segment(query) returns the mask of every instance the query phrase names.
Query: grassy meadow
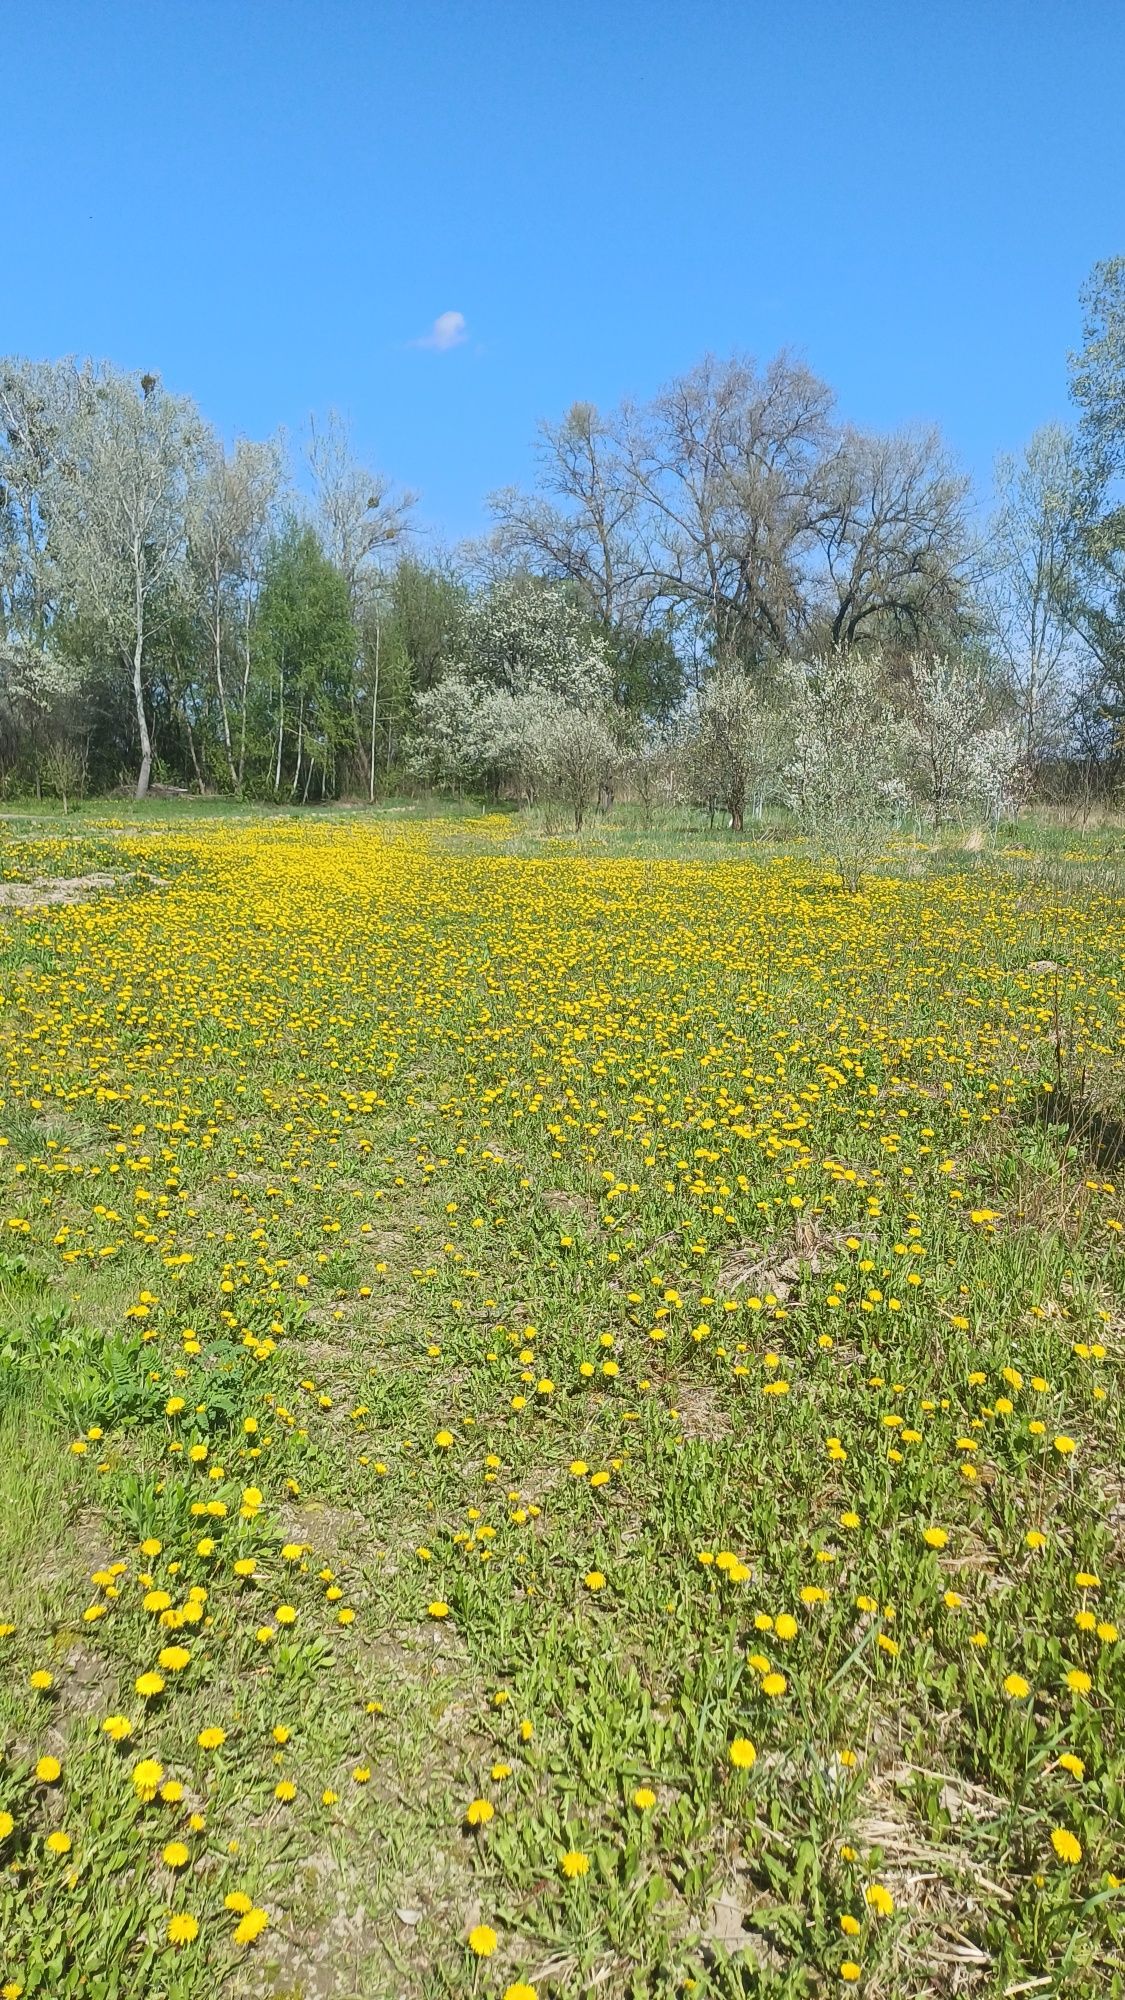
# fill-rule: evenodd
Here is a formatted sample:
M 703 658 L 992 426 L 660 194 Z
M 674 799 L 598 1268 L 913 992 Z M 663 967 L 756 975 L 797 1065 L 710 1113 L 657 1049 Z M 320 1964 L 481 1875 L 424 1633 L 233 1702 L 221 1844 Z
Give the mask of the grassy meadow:
M 282 814 L 153 806 L 8 819 L 0 858 L 8 885 L 111 876 L 47 907 L 29 887 L 0 919 L 0 1994 L 88 2000 L 576 2000 L 580 1997 L 1125 1995 L 1125 1457 L 1120 1396 L 1125 1330 L 1125 843 L 1114 829 L 890 846 L 856 898 L 775 828 L 755 839 L 610 824 L 577 844 L 503 815 Z

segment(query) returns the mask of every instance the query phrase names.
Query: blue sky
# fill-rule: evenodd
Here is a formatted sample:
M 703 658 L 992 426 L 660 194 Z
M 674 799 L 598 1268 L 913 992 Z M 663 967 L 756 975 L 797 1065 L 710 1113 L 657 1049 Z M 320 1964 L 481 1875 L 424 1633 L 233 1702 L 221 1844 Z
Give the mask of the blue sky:
M 967 469 L 986 481 L 996 450 L 1017 447 L 1039 422 L 1067 414 L 1065 353 L 1079 338 L 1078 288 L 1094 259 L 1125 250 L 1125 9 L 1115 0 L 890 0 L 647 0 L 153 0 L 7 1 L 3 14 L 5 240 L 0 266 L 0 349 L 41 356 L 77 352 L 158 370 L 228 434 L 300 427 L 310 409 L 343 408 L 369 457 L 421 493 L 427 528 L 450 539 L 481 529 L 488 489 L 529 474 L 535 422 L 576 400 L 645 396 L 707 351 L 795 349 L 836 388 L 842 413 L 873 428 L 937 419 Z M 446 345 L 414 345 L 442 314 L 462 314 L 466 337 Z

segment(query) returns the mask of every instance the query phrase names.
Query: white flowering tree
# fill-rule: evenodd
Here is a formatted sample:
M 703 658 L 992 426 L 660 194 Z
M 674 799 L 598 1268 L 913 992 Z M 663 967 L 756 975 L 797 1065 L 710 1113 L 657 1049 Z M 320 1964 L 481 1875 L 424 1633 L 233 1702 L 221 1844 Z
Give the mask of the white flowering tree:
M 508 578 L 471 601 L 459 632 L 456 654 L 446 662 L 445 672 L 458 674 L 471 685 L 517 696 L 539 691 L 566 705 L 588 710 L 601 709 L 612 696 L 613 676 L 604 640 L 590 633 L 579 611 L 563 590 Z
M 878 653 L 851 647 L 805 662 L 789 662 L 783 676 L 791 710 L 794 752 L 787 774 L 787 799 L 806 835 L 836 863 L 844 890 L 856 894 L 864 871 L 881 843 L 890 815 L 905 802 L 907 794 L 902 775 L 907 748 L 904 729 L 890 700 L 882 658 Z
M 470 604 L 458 630 L 456 647 L 436 685 L 415 698 L 412 766 L 434 782 L 457 790 L 483 783 L 495 792 L 509 785 L 529 804 L 543 779 L 554 772 L 580 824 L 587 808 L 577 767 L 602 754 L 608 735 L 600 718 L 612 695 L 612 670 L 604 642 L 590 632 L 564 591 L 506 579 Z M 579 728 L 579 719 L 588 719 L 590 728 Z
M 1019 745 L 1017 729 L 1002 714 L 999 693 L 984 663 L 966 653 L 919 652 L 909 659 L 904 714 L 911 741 L 911 770 L 914 792 L 937 828 L 964 808 L 996 818 L 1017 792 Z
M 409 756 L 410 765 L 416 773 L 445 790 L 459 792 L 479 781 L 483 775 L 478 729 L 481 707 L 480 696 L 460 674 L 452 674 L 414 697 L 414 731 Z
M 496 793 L 509 784 L 524 803 L 532 804 L 544 767 L 544 731 L 557 712 L 566 712 L 556 699 L 539 691 L 517 694 L 475 687 L 460 674 L 450 675 L 414 699 L 415 734 L 411 755 L 412 768 L 441 788 L 460 792 L 481 785 Z

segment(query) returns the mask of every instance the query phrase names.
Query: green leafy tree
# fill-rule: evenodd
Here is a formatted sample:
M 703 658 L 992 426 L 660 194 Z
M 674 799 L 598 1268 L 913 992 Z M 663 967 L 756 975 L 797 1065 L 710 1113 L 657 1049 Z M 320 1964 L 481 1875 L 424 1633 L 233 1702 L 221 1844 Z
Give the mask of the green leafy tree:
M 613 682 L 614 705 L 630 714 L 665 724 L 681 705 L 684 692 L 684 666 L 664 629 L 637 631 L 618 625 L 605 632 L 605 646 Z
M 386 636 L 389 649 L 398 652 L 407 664 L 412 690 L 422 693 L 441 678 L 444 662 L 457 652 L 469 599 L 467 587 L 449 562 L 425 562 L 414 556 L 404 556 L 390 573 L 385 590 Z
M 449 560 L 426 562 L 414 556 L 403 556 L 367 595 L 360 618 L 360 635 L 367 695 L 366 722 L 369 733 L 369 796 L 374 797 L 378 764 L 389 771 L 411 729 L 413 697 L 433 689 L 441 678 L 444 661 L 458 650 L 469 597 L 468 589 Z
M 258 610 L 258 641 L 269 692 L 263 745 L 268 769 L 268 789 L 278 798 L 286 787 L 292 799 L 329 794 L 336 785 L 340 750 L 350 745 L 357 640 L 346 581 L 326 555 L 313 528 L 293 520 L 268 549 Z

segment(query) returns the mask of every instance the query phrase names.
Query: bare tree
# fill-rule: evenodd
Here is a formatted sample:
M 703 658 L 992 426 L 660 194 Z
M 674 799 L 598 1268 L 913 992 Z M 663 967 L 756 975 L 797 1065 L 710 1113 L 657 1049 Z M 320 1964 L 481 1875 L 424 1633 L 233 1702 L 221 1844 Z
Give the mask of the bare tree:
M 651 825 L 654 806 L 659 802 L 670 804 L 674 801 L 682 765 L 681 742 L 671 730 L 634 717 L 629 719 L 629 726 L 621 734 L 620 750 L 622 772 L 642 810 L 644 825 Z
M 1084 504 L 1083 475 L 1073 437 L 1060 425 L 1048 425 L 1035 432 L 1020 459 L 1005 454 L 996 466 L 997 502 L 988 534 L 982 590 L 989 614 L 992 640 L 1003 662 L 1019 710 L 1022 758 L 1032 768 L 1060 720 L 1067 672 L 1080 650 L 1072 628 L 1077 590 L 1077 570 Z
M 188 548 L 199 608 L 213 670 L 220 728 L 231 785 L 241 791 L 245 768 L 246 720 L 251 669 L 253 612 L 270 525 L 275 516 L 284 476 L 281 440 L 256 443 L 240 438 L 231 453 L 216 439 L 207 451 L 202 475 L 193 487 L 188 512 Z M 231 654 L 238 687 L 238 753 L 231 722 L 232 694 L 227 682 Z
M 652 595 L 688 612 L 706 629 L 712 658 L 720 666 L 783 655 L 801 622 L 801 576 L 815 525 L 809 502 L 830 440 L 831 393 L 807 368 L 781 354 L 760 372 L 750 359 L 705 360 L 687 375 L 671 383 L 646 411 L 626 410 L 622 420 L 622 452 L 636 489 Z
M 326 552 L 347 585 L 352 620 L 361 645 L 352 684 L 352 719 L 355 759 L 365 772 L 369 797 L 374 797 L 376 732 L 382 647 L 383 608 L 378 587 L 378 560 L 402 541 L 416 496 L 409 491 L 397 492 L 387 477 L 362 465 L 355 457 L 347 424 L 339 413 L 331 410 L 321 426 L 310 418 L 307 458 L 314 482 L 316 526 Z
M 538 743 L 539 757 L 551 788 L 573 812 L 575 832 L 581 832 L 586 814 L 602 792 L 618 761 L 617 746 L 601 717 L 592 712 L 568 706 L 559 708 L 544 718 Z
M 416 496 L 409 492 L 396 492 L 387 476 L 363 466 L 354 456 L 348 425 L 339 413 L 331 410 L 322 425 L 310 418 L 307 457 L 314 484 L 317 525 L 325 551 L 346 581 L 354 617 L 358 613 L 365 578 L 374 559 L 401 542 Z
M 819 474 L 813 506 L 822 561 L 820 592 L 810 590 L 810 609 L 822 595 L 824 635 L 831 649 L 852 645 L 861 637 L 878 638 L 885 644 L 915 644 L 932 634 L 957 630 L 967 605 L 970 543 L 966 518 L 968 481 L 953 470 L 937 431 L 876 437 L 847 428 Z
M 957 630 L 966 615 L 968 588 L 967 482 L 953 470 L 936 432 L 878 438 L 833 425 L 831 392 L 807 367 L 782 353 L 760 369 L 750 358 L 706 359 L 644 406 L 627 405 L 609 417 L 577 403 L 559 424 L 540 427 L 540 491 L 530 496 L 508 488 L 492 501 L 498 524 L 487 554 L 492 565 L 517 565 L 579 586 L 597 618 L 641 632 L 664 623 L 689 650 L 694 641 L 711 667 L 759 667 L 795 649 L 836 649 L 866 637 L 907 645 Z
M 624 456 L 614 424 L 589 403 L 575 403 L 559 424 L 541 423 L 537 454 L 541 486 L 553 500 L 507 487 L 489 498 L 497 523 L 495 542 L 498 557 L 558 581 L 575 584 L 584 594 L 592 615 L 607 626 L 640 626 L 651 586 L 638 537 L 638 489 Z
M 155 376 L 132 377 L 108 372 L 84 381 L 63 464 L 53 485 L 52 516 L 61 565 L 78 606 L 101 626 L 111 649 L 131 681 L 140 748 L 136 796 L 143 799 L 150 785 L 153 751 L 146 706 L 146 679 L 151 649 L 162 622 L 170 616 L 183 587 L 188 495 L 199 472 L 208 435 L 194 403 L 166 392 Z

